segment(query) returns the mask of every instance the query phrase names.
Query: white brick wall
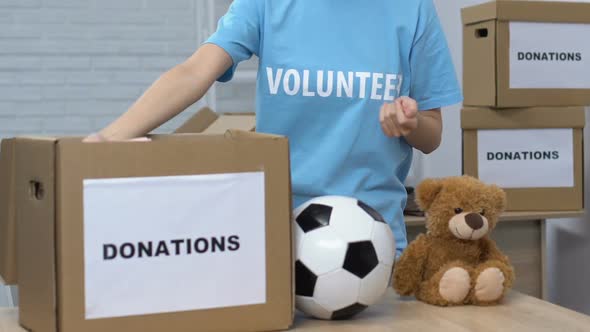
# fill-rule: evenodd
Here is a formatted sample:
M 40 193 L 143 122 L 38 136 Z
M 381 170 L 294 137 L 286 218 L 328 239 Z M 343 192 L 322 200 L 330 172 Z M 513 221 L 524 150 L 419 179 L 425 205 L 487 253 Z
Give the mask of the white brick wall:
M 0 137 L 28 134 L 59 135 L 81 135 L 100 129 L 121 114 L 163 72 L 188 57 L 196 48 L 200 42 L 198 17 L 204 17 L 199 11 L 198 0 L 0 0 Z M 253 111 L 254 85 L 250 82 L 218 85 L 218 111 Z M 158 131 L 169 131 L 185 119 L 198 107 L 194 106 Z M 214 0 L 216 17 L 224 13 L 231 0 Z M 257 68 L 253 61 L 242 68 Z

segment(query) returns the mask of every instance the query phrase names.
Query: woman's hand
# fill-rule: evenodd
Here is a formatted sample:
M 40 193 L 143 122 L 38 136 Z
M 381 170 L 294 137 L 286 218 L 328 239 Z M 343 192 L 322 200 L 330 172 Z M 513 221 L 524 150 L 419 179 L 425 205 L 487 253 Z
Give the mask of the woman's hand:
M 83 142 L 88 143 L 99 142 L 103 142 L 107 141 L 103 136 L 98 133 L 94 133 L 90 135 L 83 139 Z
M 440 108 L 418 111 L 418 106 L 416 101 L 411 98 L 403 96 L 397 99 L 392 103 L 383 105 L 380 112 L 380 120 L 383 131 L 388 137 L 403 137 L 413 147 L 427 154 L 433 152 L 439 147 L 442 137 L 442 118 Z
M 380 122 L 384 133 L 389 137 L 400 137 L 409 135 L 413 131 L 418 128 L 418 106 L 416 101 L 411 98 L 404 96 L 398 98 L 392 103 L 387 103 L 382 106 L 380 112 Z
M 94 133 L 90 135 L 83 139 L 83 142 L 88 143 L 104 142 L 115 141 L 115 140 L 105 138 L 104 136 L 99 133 Z M 131 139 L 127 140 L 123 140 L 125 141 L 132 142 L 146 142 L 151 141 L 151 139 L 147 137 L 140 137 Z

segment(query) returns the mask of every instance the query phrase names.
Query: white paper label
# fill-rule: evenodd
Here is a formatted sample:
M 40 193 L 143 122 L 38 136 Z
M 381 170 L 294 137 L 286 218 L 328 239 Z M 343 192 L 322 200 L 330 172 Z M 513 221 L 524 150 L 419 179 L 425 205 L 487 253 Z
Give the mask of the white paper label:
M 265 211 L 264 172 L 184 176 L 84 180 L 85 313 L 86 319 L 91 319 L 164 313 L 266 303 Z
M 482 181 L 496 184 L 504 188 L 541 188 L 574 187 L 573 129 L 520 129 L 516 130 L 478 130 L 478 176 Z
M 510 22 L 510 89 L 590 89 L 590 43 L 588 39 L 590 35 L 590 24 L 556 23 L 522 22 Z

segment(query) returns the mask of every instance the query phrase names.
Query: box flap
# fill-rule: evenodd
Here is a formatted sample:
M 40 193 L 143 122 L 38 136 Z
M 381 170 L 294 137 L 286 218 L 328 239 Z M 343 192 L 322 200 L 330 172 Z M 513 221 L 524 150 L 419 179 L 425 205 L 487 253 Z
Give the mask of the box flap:
M 273 140 L 282 140 L 287 138 L 285 136 L 248 131 L 237 129 L 229 129 L 224 132 L 219 134 L 188 134 L 190 133 L 182 134 L 153 134 L 148 136 L 152 142 L 184 142 L 185 144 L 204 143 L 222 143 L 228 140 L 244 141 Z M 144 142 L 115 142 L 118 144 L 124 143 L 129 144 L 139 144 Z
M 15 189 L 15 168 L 14 151 L 15 139 L 5 139 L 1 141 L 0 158 L 0 276 L 5 284 L 12 285 L 17 284 L 16 257 L 16 223 L 14 195 Z
M 550 107 L 528 108 L 518 108 L 501 110 L 488 108 L 467 107 L 462 109 L 461 114 L 461 125 L 463 129 L 509 129 L 532 128 L 583 128 L 585 125 L 585 111 L 584 107 Z
M 214 122 L 218 119 L 218 115 L 214 111 L 207 107 L 204 107 L 196 113 L 177 129 L 173 133 L 201 133 L 206 129 Z
M 520 21 L 545 22 L 590 23 L 590 3 L 583 3 L 548 1 L 514 1 L 500 0 L 498 1 L 490 2 L 475 6 L 463 8 L 462 13 L 463 25 L 471 24 L 489 20 L 497 19 L 503 21 Z
M 20 136 L 16 138 L 19 140 L 39 141 L 46 141 L 53 142 L 57 141 L 62 138 L 57 137 L 47 136 Z
M 206 107 L 201 109 L 177 129 L 173 132 L 177 134 L 194 133 L 219 134 L 224 134 L 229 129 L 235 129 L 249 131 L 255 131 L 255 113 L 225 113 L 219 114 Z
M 47 137 L 41 137 L 27 136 L 24 137 L 5 139 L 1 141 L 0 156 L 0 277 L 3 282 L 8 285 L 15 285 L 18 283 L 17 272 L 17 250 L 16 231 L 17 207 L 15 195 L 16 195 L 16 180 L 18 167 L 16 167 L 16 157 L 17 141 L 22 140 L 33 140 L 49 142 L 55 141 L 57 138 Z
M 29 330 L 53 332 L 57 330 L 56 312 L 57 308 L 56 285 L 56 256 L 55 219 L 56 215 L 55 206 L 55 153 L 56 139 L 48 138 L 16 138 L 15 143 L 15 167 L 16 171 L 15 188 L 15 199 L 17 220 L 16 227 L 17 264 L 19 292 L 19 316 L 20 324 Z
M 280 135 L 264 133 L 249 131 L 250 130 L 234 129 L 229 129 L 225 131 L 225 136 L 234 139 L 270 139 L 268 138 L 275 139 L 283 139 L 286 137 Z
M 229 113 L 230 114 L 221 114 L 208 128 L 203 131 L 203 133 L 210 134 L 222 134 L 231 129 L 234 130 L 250 131 L 254 131 L 256 124 L 255 114 L 249 113 L 239 114 L 237 113 L 233 114 Z

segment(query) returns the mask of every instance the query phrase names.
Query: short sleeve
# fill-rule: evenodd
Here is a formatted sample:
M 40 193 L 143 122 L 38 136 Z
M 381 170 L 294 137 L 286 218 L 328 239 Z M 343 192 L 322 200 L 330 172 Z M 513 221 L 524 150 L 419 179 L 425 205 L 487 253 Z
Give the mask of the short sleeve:
M 217 45 L 226 51 L 232 59 L 233 63 L 232 67 L 217 80 L 224 82 L 231 80 L 238 64 L 242 61 L 249 59 L 253 54 L 258 55 L 260 46 L 262 7 L 261 1 L 257 0 L 234 0 L 232 4 L 225 15 L 219 20 L 217 30 L 204 42 Z
M 463 99 L 445 35 L 443 31 L 434 5 L 432 0 L 422 0 L 420 6 L 417 27 L 410 55 L 410 68 L 411 72 L 410 97 L 416 100 L 420 110 L 428 110 L 460 103 Z

